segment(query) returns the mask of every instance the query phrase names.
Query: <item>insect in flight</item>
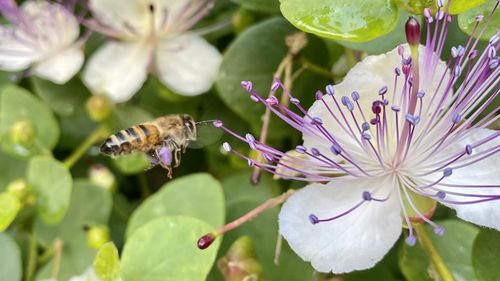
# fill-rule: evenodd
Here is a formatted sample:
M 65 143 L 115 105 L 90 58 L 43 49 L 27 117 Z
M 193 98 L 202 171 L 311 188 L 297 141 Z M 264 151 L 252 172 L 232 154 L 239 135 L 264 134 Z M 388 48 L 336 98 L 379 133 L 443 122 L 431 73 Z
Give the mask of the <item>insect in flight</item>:
M 168 171 L 168 177 L 172 178 L 172 167 L 178 167 L 181 160 L 181 153 L 184 153 L 190 141 L 196 141 L 197 135 L 197 124 L 209 122 L 211 121 L 204 121 L 196 123 L 190 115 L 184 114 L 175 114 L 160 117 L 152 121 L 143 123 L 120 131 L 108 137 L 100 147 L 100 152 L 111 157 L 115 157 L 139 151 L 145 152 L 151 163 L 151 168 L 159 164 Z

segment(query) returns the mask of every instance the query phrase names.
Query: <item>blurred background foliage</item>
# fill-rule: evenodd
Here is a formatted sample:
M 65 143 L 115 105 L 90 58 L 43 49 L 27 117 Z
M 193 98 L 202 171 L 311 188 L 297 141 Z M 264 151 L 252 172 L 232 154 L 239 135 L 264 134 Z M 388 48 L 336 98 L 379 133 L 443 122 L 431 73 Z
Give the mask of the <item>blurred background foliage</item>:
M 151 76 L 130 102 L 113 106 L 104 100 L 95 100 L 77 76 L 62 86 L 42 79 L 2 72 L 0 79 L 0 281 L 56 279 L 63 281 L 82 274 L 91 267 L 102 280 L 177 280 L 197 281 L 276 280 L 298 281 L 307 280 L 405 280 L 414 281 L 437 280 L 429 259 L 419 245 L 412 248 L 401 242 L 373 269 L 336 277 L 315 273 L 309 265 L 294 254 L 284 241 L 279 243 L 277 220 L 278 208 L 271 209 L 239 228 L 228 233 L 203 252 L 195 247 L 199 237 L 244 214 L 256 206 L 290 188 L 300 188 L 301 184 L 273 179 L 264 173 L 256 186 L 250 183 L 251 171 L 244 160 L 221 153 L 220 144 L 231 137 L 210 126 L 199 126 L 199 140 L 182 156 L 182 165 L 174 170 L 174 180 L 168 180 L 165 169 L 157 168 L 146 171 L 148 160 L 140 154 L 111 159 L 98 154 L 98 144 L 112 132 L 167 114 L 186 113 L 198 120 L 220 119 L 240 133 L 250 132 L 258 136 L 262 126 L 263 107 L 252 102 L 239 84 L 243 80 L 253 81 L 256 92 L 266 95 L 279 65 L 290 52 L 285 38 L 300 31 L 309 32 L 306 46 L 292 57 L 293 91 L 306 108 L 312 103 L 315 91 L 330 83 L 337 83 L 354 64 L 366 55 L 386 52 L 404 42 L 404 23 L 410 14 L 421 15 L 424 7 L 435 8 L 432 0 L 317 0 L 217 0 L 210 14 L 195 27 L 200 28 L 222 23 L 222 27 L 204 36 L 224 54 L 216 83 L 210 92 L 196 97 L 179 96 Z M 499 281 L 500 236 L 498 232 L 482 229 L 454 219 L 454 213 L 438 207 L 436 216 L 447 229 L 446 237 L 430 236 L 458 281 Z M 496 1 L 456 0 L 450 9 L 459 19 L 450 29 L 448 46 L 461 44 L 470 32 L 472 19 L 479 13 L 486 13 Z M 286 151 L 301 143 L 300 134 L 272 118 L 267 143 Z M 85 45 L 86 58 L 106 39 L 94 33 Z M 232 142 L 238 150 L 249 153 L 244 143 Z M 490 28 L 498 30 L 500 18 L 496 15 Z M 280 254 L 276 257 L 277 242 Z

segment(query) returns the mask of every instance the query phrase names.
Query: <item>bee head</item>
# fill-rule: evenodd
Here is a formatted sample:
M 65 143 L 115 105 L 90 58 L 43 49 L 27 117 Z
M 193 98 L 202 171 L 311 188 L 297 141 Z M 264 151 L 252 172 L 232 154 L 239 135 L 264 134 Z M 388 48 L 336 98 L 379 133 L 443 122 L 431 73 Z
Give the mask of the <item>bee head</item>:
M 181 116 L 186 130 L 186 138 L 189 138 L 187 139 L 195 141 L 197 136 L 196 129 L 196 124 L 194 120 L 190 115 L 185 114 Z

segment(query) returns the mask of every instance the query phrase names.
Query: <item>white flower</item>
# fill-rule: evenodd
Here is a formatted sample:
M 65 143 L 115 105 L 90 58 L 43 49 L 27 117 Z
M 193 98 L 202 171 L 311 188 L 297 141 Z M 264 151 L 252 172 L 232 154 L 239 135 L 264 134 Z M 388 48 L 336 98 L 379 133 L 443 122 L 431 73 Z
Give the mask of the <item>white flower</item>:
M 210 1 L 202 0 L 155 0 L 151 1 L 133 0 L 114 1 L 104 0 L 89 0 L 90 8 L 96 20 L 88 23 L 90 27 L 114 39 L 106 43 L 91 57 L 83 73 L 83 79 L 86 85 L 95 93 L 108 95 L 115 102 L 123 102 L 128 100 L 139 90 L 146 79 L 148 71 L 154 72 L 164 84 L 177 93 L 189 96 L 198 95 L 209 90 L 215 79 L 221 59 L 220 54 L 217 49 L 208 43 L 200 36 L 188 30 L 205 15 L 210 6 Z
M 493 36 L 484 51 L 475 50 L 477 41 L 472 38 L 463 46 L 452 47 L 449 62 L 439 60 L 447 31 L 451 17 L 439 9 L 436 20 L 426 10 L 428 30 L 432 21 L 440 22 L 439 28 L 428 34 L 426 46 L 418 46 L 420 30 L 414 18 L 407 22 L 407 36 L 413 47 L 404 45 L 386 54 L 367 57 L 350 70 L 342 83 L 325 87 L 327 96 L 318 90 L 315 102 L 309 110 L 304 109 L 299 100 L 285 89 L 280 81 L 273 83 L 272 91 L 281 88 L 303 115 L 298 114 L 280 104 L 276 98 L 264 99 L 252 90 L 252 82 L 244 81 L 242 85 L 254 101 L 261 102 L 283 120 L 303 134 L 303 145 L 296 146 L 296 152 L 307 157 L 299 157 L 285 153 L 258 141 L 252 135 L 240 136 L 230 130 L 217 120 L 214 125 L 223 129 L 263 154 L 266 161 L 258 162 L 234 150 L 226 143 L 223 148 L 247 160 L 249 164 L 284 178 L 313 182 L 291 196 L 283 206 L 279 216 L 280 232 L 297 254 L 320 272 L 342 273 L 370 268 L 383 258 L 402 233 L 403 221 L 408 227 L 407 243 L 412 246 L 416 241 L 411 223 L 411 219 L 418 219 L 432 225 L 437 235 L 444 235 L 444 229 L 431 220 L 433 208 L 423 208 L 415 202 L 438 202 L 456 210 L 458 217 L 476 224 L 500 230 L 500 132 L 485 128 L 500 118 L 498 105 L 490 114 L 480 114 L 498 98 L 499 58 L 496 54 L 499 36 Z M 433 32 L 441 35 L 432 40 Z
M 79 34 L 79 24 L 74 15 L 64 7 L 59 4 L 45 1 L 27 1 L 19 8 L 13 0 L 0 0 L 0 11 L 5 18 L 10 21 L 11 25 L 0 25 L 0 69 L 8 71 L 21 71 L 30 68 L 30 72 L 35 75 L 59 84 L 64 84 L 79 71 L 83 63 L 84 57 L 80 47 L 81 43 L 77 41 Z

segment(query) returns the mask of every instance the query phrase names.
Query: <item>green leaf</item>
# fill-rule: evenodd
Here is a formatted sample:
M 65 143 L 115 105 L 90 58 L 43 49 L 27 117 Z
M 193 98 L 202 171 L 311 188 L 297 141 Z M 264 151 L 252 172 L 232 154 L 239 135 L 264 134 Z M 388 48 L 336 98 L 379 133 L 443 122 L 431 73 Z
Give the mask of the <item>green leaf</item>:
M 13 195 L 9 193 L 4 192 L 0 194 L 0 232 L 4 231 L 11 223 L 15 218 L 20 209 L 21 204 L 18 198 Z
M 132 174 L 136 174 L 142 172 L 150 166 L 150 162 L 145 154 L 141 152 L 136 152 L 134 153 L 120 156 L 112 159 L 114 166 L 119 169 L 121 173 L 128 175 Z
M 434 233 L 432 227 L 426 225 L 425 229 L 445 263 L 457 281 L 472 281 L 476 280 L 472 264 L 471 255 L 473 243 L 475 238 L 479 232 L 477 228 L 472 225 L 462 221 L 456 220 L 446 220 L 444 221 L 436 222 L 446 230 L 444 236 L 439 236 Z M 435 271 L 428 256 L 423 249 L 418 243 L 412 248 L 405 243 L 401 243 L 399 265 L 403 274 L 408 281 L 433 281 L 429 273 Z
M 461 30 L 470 35 L 471 35 L 476 22 L 475 18 L 479 15 L 483 15 L 484 17 L 483 22 L 485 22 L 490 15 L 497 1 L 495 0 L 489 0 L 488 2 L 476 8 L 467 11 L 459 15 L 458 16 L 458 24 Z M 500 17 L 497 15 L 493 15 L 489 24 L 482 35 L 480 39 L 487 40 L 494 35 L 500 28 Z M 480 24 L 478 29 L 476 36 L 483 26 L 483 24 Z
M 22 277 L 22 268 L 21 253 L 19 247 L 16 243 L 13 238 L 8 235 L 4 233 L 0 233 L 0 280 L 16 281 L 20 281 Z
M 37 98 L 24 89 L 14 85 L 10 85 L 2 89 L 0 101 L 0 136 L 2 140 L 2 146 L 5 151 L 15 155 L 24 156 L 28 156 L 34 154 L 38 154 L 47 150 L 52 150 L 55 146 L 59 138 L 59 127 L 53 114 L 47 106 Z M 10 132 L 12 125 L 19 121 L 28 121 L 34 127 L 35 135 L 34 146 L 29 149 L 18 144 L 13 143 L 10 136 Z
M 356 42 L 364 42 L 378 37 L 391 31 L 394 27 L 398 18 L 398 8 L 393 0 L 373 0 L 369 1 L 359 0 L 317 0 L 313 1 L 295 0 L 280 0 L 281 5 L 280 9 L 286 19 L 298 28 L 306 32 L 313 33 L 319 36 Z
M 27 173 L 27 179 L 32 187 L 36 197 L 36 203 L 37 209 L 42 219 L 47 223 L 52 224 L 56 224 L 64 217 L 69 205 L 72 188 L 72 178 L 68 168 L 58 161 L 52 158 L 44 156 L 38 156 L 31 159 L 28 166 Z
M 1 151 L 0 152 L 0 191 L 4 190 L 10 182 L 16 179 L 24 177 L 25 173 L 25 170 L 27 163 L 25 160 L 20 159 L 11 156 Z
M 164 216 L 180 215 L 194 217 L 204 221 L 216 228 L 224 224 L 224 197 L 221 184 L 209 174 L 200 173 L 182 177 L 167 183 L 155 194 L 142 203 L 131 216 L 127 229 L 127 238 L 137 229 L 143 225 L 156 218 Z
M 87 89 L 79 79 L 73 79 L 63 85 L 58 85 L 46 80 L 35 77 L 30 77 L 34 92 L 38 95 L 50 106 L 53 111 L 62 116 L 66 116 L 73 115 L 78 108 L 85 104 L 85 102 L 90 95 Z
M 472 252 L 472 261 L 477 280 L 482 281 L 493 281 L 497 280 L 500 275 L 500 269 L 498 266 L 498 261 L 500 250 L 500 232 L 492 229 L 482 229 L 475 239 Z
M 437 4 L 436 0 L 399 0 L 395 2 L 405 9 L 414 14 L 423 14 L 425 8 L 430 8 L 434 14 L 437 10 Z M 478 6 L 484 3 L 487 0 L 454 0 L 451 2 L 451 6 L 449 10 L 450 14 L 459 14 Z M 446 4 L 443 10 L 447 10 Z M 443 1 L 446 3 L 447 1 Z
M 94 264 L 94 268 L 95 274 L 99 277 L 101 281 L 115 281 L 119 280 L 120 274 L 120 264 L 119 258 L 118 251 L 113 242 L 108 242 L 101 247 L 98 252 L 95 259 Z
M 121 263 L 122 273 L 122 277 L 124 281 L 135 281 L 143 280 L 154 281 L 159 280 L 194 281 L 204 281 L 215 259 L 220 242 L 220 239 L 215 240 L 213 244 L 205 250 L 201 250 L 197 248 L 197 241 L 201 236 L 215 230 L 210 225 L 198 219 L 189 217 L 172 217 L 168 216 L 153 220 L 136 230 L 128 240 L 125 245 L 123 250 Z
M 227 252 L 231 244 L 240 237 L 246 235 L 250 236 L 255 243 L 256 258 L 261 264 L 263 268 L 263 275 L 266 280 L 279 280 L 296 281 L 311 280 L 312 272 L 312 268 L 309 263 L 303 261 L 290 249 L 285 240 L 283 243 L 278 267 L 274 263 L 275 250 L 278 233 L 278 218 L 279 208 L 276 207 L 268 210 L 257 217 L 237 228 L 225 234 L 223 244 L 221 247 L 221 253 Z M 250 182 L 251 171 L 247 170 L 225 177 L 222 183 L 224 190 L 226 201 L 227 222 L 235 220 L 269 199 L 279 194 L 279 187 L 276 181 L 272 180 L 269 175 L 263 174 L 260 183 L 254 186 Z
M 401 14 L 396 25 L 394 29 L 388 33 L 372 40 L 365 42 L 351 42 L 349 41 L 335 40 L 340 44 L 351 49 L 363 51 L 369 54 L 379 54 L 384 53 L 390 51 L 394 49 L 400 44 L 406 42 L 405 31 L 405 24 L 408 18 L 409 14 L 405 11 L 401 11 Z
M 233 1 L 238 3 L 243 7 L 246 9 L 264 13 L 273 14 L 275 14 L 279 12 L 279 2 L 276 0 L 233 0 Z
M 63 242 L 63 249 L 59 276 L 59 280 L 67 280 L 72 276 L 83 273 L 86 269 L 92 265 L 96 252 L 87 245 L 86 238 L 87 234 L 84 229 L 85 226 L 89 226 L 103 224 L 107 224 L 111 210 L 111 194 L 107 191 L 90 183 L 86 180 L 75 180 L 74 187 L 71 196 L 71 204 L 66 215 L 58 225 L 49 225 L 40 219 L 36 219 L 34 230 L 37 237 L 41 245 L 47 248 L 52 246 L 54 240 L 59 237 Z M 53 262 L 49 262 L 40 270 L 37 276 L 37 280 L 50 277 Z
M 297 32 L 294 28 L 283 19 L 276 17 L 262 22 L 245 30 L 232 44 L 225 53 L 216 83 L 217 92 L 226 105 L 243 119 L 251 124 L 254 131 L 260 131 L 265 106 L 250 101 L 250 94 L 243 90 L 240 84 L 243 80 L 252 81 L 255 92 L 267 97 L 275 73 L 280 63 L 289 51 L 284 41 L 287 36 Z M 315 89 L 323 88 L 327 80 L 321 76 L 313 75 L 310 71 L 306 71 L 294 81 L 293 93 L 305 106 L 313 100 Z M 324 43 L 313 36 L 309 36 L 307 47 L 301 52 L 301 56 L 312 62 L 328 69 L 328 60 L 324 60 L 328 55 L 328 51 Z M 275 137 L 281 133 L 281 136 L 290 136 L 289 129 L 284 122 L 271 122 L 269 133 L 271 138 Z

